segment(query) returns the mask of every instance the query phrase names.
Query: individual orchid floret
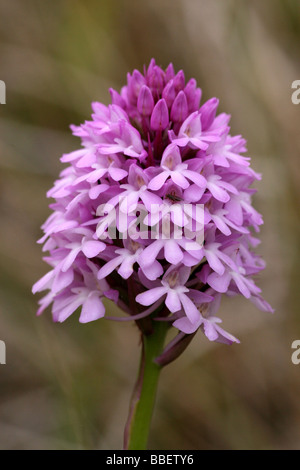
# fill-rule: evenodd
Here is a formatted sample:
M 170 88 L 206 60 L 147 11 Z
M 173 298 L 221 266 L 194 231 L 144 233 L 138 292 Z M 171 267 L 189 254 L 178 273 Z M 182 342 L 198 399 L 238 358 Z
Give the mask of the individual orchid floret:
M 136 297 L 136 301 L 144 306 L 148 306 L 160 299 L 164 299 L 166 305 L 170 312 L 174 313 L 180 311 L 178 310 L 183 309 L 186 315 L 192 323 L 196 323 L 200 317 L 199 312 L 195 305 L 189 296 L 194 291 L 189 289 L 185 286 L 190 274 L 190 268 L 182 266 L 172 266 L 167 270 L 160 283 L 160 284 L 140 294 Z M 197 295 L 202 298 L 202 301 L 209 301 L 213 298 L 207 295 L 207 294 L 198 292 Z
M 126 190 L 119 197 L 120 208 L 122 212 L 129 213 L 135 210 L 137 206 L 139 199 L 142 201 L 146 208 L 150 213 L 151 208 L 162 203 L 161 198 L 156 194 L 148 190 L 149 178 L 145 172 L 141 168 L 134 164 L 131 164 L 129 171 L 128 180 L 128 184 L 124 184 L 119 187 Z
M 147 213 L 144 223 L 152 227 L 158 224 L 165 216 L 169 215 L 172 223 L 179 227 L 186 227 L 191 226 L 191 230 L 197 231 L 198 230 L 202 230 L 204 225 L 204 208 L 201 204 L 195 205 L 184 195 L 184 191 L 170 180 L 164 185 L 163 201 L 162 199 L 159 204 L 151 206 L 151 212 Z M 198 195 L 201 192 L 197 186 Z
M 191 258 L 194 265 L 201 261 L 203 256 L 200 244 L 197 239 L 193 240 L 186 237 L 184 231 L 182 231 L 180 227 L 171 228 L 170 217 L 164 216 L 162 220 L 161 231 L 159 230 L 160 226 L 156 227 L 156 231 L 152 229 L 152 238 L 154 239 L 151 244 L 146 247 L 140 257 L 141 267 L 146 268 L 153 263 L 156 258 L 159 257 L 159 253 L 163 250 L 165 259 L 171 264 L 177 264 L 181 262 L 185 265 L 190 266 Z
M 218 325 L 223 322 L 221 319 L 215 316 L 215 314 L 218 310 L 220 305 L 221 295 L 219 294 L 214 294 L 214 300 L 211 302 L 201 303 L 197 302 L 197 306 L 200 315 L 198 320 L 196 323 L 192 323 L 184 314 L 172 324 L 181 331 L 187 334 L 193 334 L 199 327 L 209 340 L 227 344 L 237 343 L 241 342 L 239 340 Z
M 236 286 L 242 295 L 249 299 L 253 295 L 258 295 L 262 290 L 256 286 L 253 280 L 246 275 L 246 271 L 244 267 L 239 265 L 234 268 L 228 266 L 221 275 L 216 272 L 212 272 L 207 279 L 207 283 L 216 291 L 221 293 L 225 293 L 229 290 L 229 286 L 232 281 Z
M 203 176 L 196 172 L 189 170 L 187 163 L 182 163 L 182 159 L 180 151 L 177 145 L 171 143 L 165 150 L 162 156 L 161 163 L 160 165 L 162 170 L 159 174 L 153 177 L 147 187 L 152 190 L 159 190 L 168 179 L 171 178 L 173 182 L 181 188 L 186 189 L 190 184 L 188 180 L 192 181 L 201 188 L 206 186 L 206 181 Z
M 206 150 L 208 147 L 210 142 L 216 142 L 220 140 L 220 136 L 215 132 L 206 132 L 202 131 L 201 115 L 196 111 L 189 115 L 183 123 L 180 128 L 177 137 L 172 129 L 169 132 L 169 137 L 172 142 L 176 143 L 177 146 L 182 147 L 189 145 L 191 148 L 196 149 Z
M 139 258 L 143 250 L 143 245 L 136 241 L 130 239 L 124 241 L 125 248 L 116 249 L 111 260 L 106 263 L 98 272 L 98 278 L 103 279 L 110 275 L 113 271 L 117 269 L 118 274 L 124 279 L 128 279 L 134 272 L 134 264 L 139 262 Z M 153 258 L 153 262 L 149 265 L 148 269 L 144 268 L 143 271 L 145 276 L 150 280 L 154 280 L 163 274 L 163 269 L 159 262 L 154 259 Z
M 65 272 L 71 267 L 79 253 L 83 253 L 88 259 L 98 256 L 100 252 L 104 251 L 107 245 L 101 241 L 93 239 L 88 236 L 81 234 L 82 230 L 73 231 L 75 232 L 68 234 L 69 241 L 63 246 L 69 251 L 63 262 L 61 266 L 61 271 Z M 88 232 L 88 230 L 84 230 L 83 233 Z
M 73 185 L 76 185 L 83 181 L 87 181 L 89 183 L 94 183 L 98 181 L 102 178 L 107 175 L 111 177 L 115 181 L 119 181 L 126 177 L 128 173 L 120 167 L 121 163 L 117 156 L 103 155 L 99 155 L 96 161 L 86 162 L 84 166 L 90 168 L 88 169 L 92 171 L 87 172 L 85 171 L 83 175 L 78 177 L 73 183 Z
M 136 158 L 142 161 L 146 158 L 147 154 L 142 144 L 141 137 L 137 130 L 130 124 L 124 120 L 120 120 L 117 124 L 113 126 L 110 133 L 107 137 L 107 141 L 101 142 L 99 144 L 99 152 L 103 154 L 124 154 L 122 155 Z

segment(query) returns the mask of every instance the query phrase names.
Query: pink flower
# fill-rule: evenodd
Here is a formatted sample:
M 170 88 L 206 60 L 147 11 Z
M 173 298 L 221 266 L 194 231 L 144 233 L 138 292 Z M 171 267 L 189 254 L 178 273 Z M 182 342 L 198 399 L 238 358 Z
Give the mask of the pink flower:
M 187 334 L 193 334 L 199 327 L 209 340 L 227 344 L 231 344 L 235 342 L 239 344 L 239 340 L 218 325 L 223 321 L 214 315 L 219 308 L 220 304 L 221 296 L 216 294 L 213 301 L 210 303 L 198 303 L 199 317 L 197 322 L 193 323 L 189 320 L 187 316 L 183 315 L 173 323 L 175 327 Z
M 159 190 L 163 185 L 169 177 L 170 177 L 175 184 L 184 189 L 190 186 L 189 180 L 193 181 L 197 186 L 201 187 L 205 187 L 206 182 L 203 176 L 196 172 L 192 171 L 188 169 L 188 165 L 182 162 L 180 151 L 176 144 L 170 144 L 165 150 L 162 156 L 161 163 L 160 165 L 162 170 L 159 174 L 153 177 L 147 187 L 152 190 Z
M 193 148 L 205 150 L 208 148 L 210 142 L 216 142 L 220 140 L 220 136 L 216 133 L 212 132 L 203 132 L 202 129 L 201 118 L 201 114 L 197 111 L 193 112 L 195 113 L 190 114 L 182 124 L 176 137 L 174 131 L 170 130 L 169 135 L 170 140 L 180 147 L 184 147 L 188 145 Z
M 263 221 L 262 216 L 252 207 L 253 183 L 262 178 L 250 167 L 250 158 L 243 155 L 246 151 L 245 140 L 240 136 L 230 136 L 230 116 L 224 113 L 217 114 L 219 101 L 215 97 L 201 104 L 202 92 L 193 78 L 186 83 L 183 70 L 175 72 L 172 63 L 164 70 L 152 60 L 142 74 L 138 69 L 127 75 L 127 84 L 119 91 L 109 89 L 112 102 L 109 106 L 96 102 L 92 103 L 92 118 L 79 126 L 71 126 L 74 135 L 80 138 L 82 147 L 62 156 L 61 161 L 67 165 L 46 195 L 54 200 L 50 206 L 52 213 L 42 227 L 44 233 L 39 242 L 44 244 L 43 251 L 48 253 L 44 259 L 51 269 L 32 287 L 34 293 L 46 290 L 46 294 L 39 302 L 38 315 L 51 305 L 54 321 L 63 321 L 80 308 L 79 321 L 88 322 L 105 316 L 104 297 L 118 304 L 126 314 L 131 313 L 136 320 L 149 315 L 149 321 L 167 321 L 180 331 L 178 340 L 201 329 L 209 340 L 230 344 L 239 341 L 220 326 L 221 320 L 217 315 L 222 295 L 243 295 L 264 312 L 273 312 L 271 306 L 262 298 L 260 288 L 255 285 L 254 276 L 265 267 L 264 261 L 254 252 L 259 241 L 250 233 L 254 229 L 257 233 Z M 168 357 L 177 340 L 165 350 Z
M 197 322 L 199 318 L 199 312 L 189 296 L 193 291 L 187 288 L 185 285 L 190 275 L 190 268 L 177 266 L 170 266 L 160 282 L 157 282 L 158 285 L 140 294 L 136 298 L 137 302 L 145 306 L 151 305 L 163 297 L 165 297 L 165 303 L 168 309 L 173 313 L 179 311 L 182 307 L 187 317 L 193 324 Z M 202 299 L 203 302 L 212 300 L 213 298 L 204 293 L 197 292 L 198 297 Z

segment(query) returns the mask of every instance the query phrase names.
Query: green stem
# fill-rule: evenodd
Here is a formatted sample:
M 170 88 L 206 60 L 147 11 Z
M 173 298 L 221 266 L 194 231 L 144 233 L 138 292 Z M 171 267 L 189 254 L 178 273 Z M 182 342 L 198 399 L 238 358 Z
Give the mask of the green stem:
M 136 384 L 132 396 L 128 419 L 125 427 L 124 438 L 124 449 L 129 450 L 143 450 L 147 448 L 148 437 L 156 394 L 160 371 L 162 367 L 153 361 L 154 359 L 161 354 L 168 326 L 167 322 L 157 322 L 152 333 L 148 335 L 142 334 L 142 351 L 139 372 Z

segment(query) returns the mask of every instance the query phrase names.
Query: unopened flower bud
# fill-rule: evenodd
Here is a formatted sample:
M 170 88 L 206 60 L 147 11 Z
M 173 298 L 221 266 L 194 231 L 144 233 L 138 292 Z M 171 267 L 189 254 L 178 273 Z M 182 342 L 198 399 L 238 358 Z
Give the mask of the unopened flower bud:
M 173 103 L 170 116 L 171 116 L 171 120 L 175 122 L 183 122 L 187 116 L 188 114 L 188 106 L 186 96 L 184 92 L 185 91 L 180 91 Z
M 202 105 L 199 111 L 201 115 L 201 118 L 202 130 L 209 129 L 215 118 L 217 109 L 219 104 L 219 100 L 216 98 L 211 98 L 206 102 Z
M 141 73 L 137 70 L 134 70 L 131 77 L 129 74 L 127 75 L 128 87 L 128 93 L 130 101 L 134 104 L 136 104 L 136 101 L 139 95 L 140 90 L 143 85 L 145 85 L 145 79 Z
M 164 83 L 164 76 L 163 72 L 161 68 L 155 65 L 149 78 L 149 85 L 151 90 L 156 92 L 159 96 L 161 94 L 163 89 Z
M 174 68 L 172 63 L 170 63 L 167 68 L 165 73 L 165 77 L 166 81 L 167 82 L 172 79 L 174 78 L 175 74 Z
M 174 85 L 173 80 L 170 80 L 165 87 L 163 91 L 162 96 L 165 100 L 169 109 L 172 105 L 176 96 L 175 88 Z
M 185 86 L 185 76 L 183 71 L 181 69 L 176 75 L 173 80 L 175 89 L 177 93 L 181 90 L 183 90 Z
M 122 109 L 125 105 L 125 101 L 122 97 L 117 91 L 112 88 L 109 89 L 109 90 L 111 97 L 112 101 L 112 105 L 113 104 L 120 106 Z
M 188 106 L 188 112 L 191 113 L 199 109 L 200 102 L 202 94 L 201 88 L 197 88 L 197 84 L 196 80 L 192 78 L 189 81 L 186 85 L 184 89 L 184 91 L 186 95 Z
M 156 130 L 163 130 L 168 126 L 169 120 L 169 114 L 167 105 L 165 100 L 164 99 L 160 99 L 156 104 L 153 110 L 150 123 L 151 129 Z
M 138 110 L 141 115 L 146 116 L 150 116 L 154 107 L 154 100 L 150 89 L 145 84 L 141 89 L 139 95 L 137 105 Z

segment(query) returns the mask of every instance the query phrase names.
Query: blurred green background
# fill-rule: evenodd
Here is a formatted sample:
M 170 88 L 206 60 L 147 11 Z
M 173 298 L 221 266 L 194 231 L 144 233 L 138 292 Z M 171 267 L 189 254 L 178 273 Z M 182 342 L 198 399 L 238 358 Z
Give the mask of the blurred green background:
M 291 362 L 291 342 L 300 338 L 299 291 L 300 107 L 291 103 L 291 83 L 300 77 L 300 0 L 92 0 L 0 0 L 0 77 L 7 85 L 7 105 L 0 105 L 0 282 L 0 339 L 6 341 L 7 365 L 0 365 L 0 449 L 120 449 L 129 400 L 139 361 L 139 339 L 135 325 L 101 321 L 81 326 L 75 314 L 63 324 L 52 324 L 50 311 L 37 318 L 35 314 L 38 297 L 31 295 L 31 285 L 47 271 L 37 239 L 41 236 L 40 227 L 50 212 L 45 194 L 62 168 L 59 159 L 61 154 L 79 147 L 79 140 L 71 136 L 69 123 L 78 124 L 89 118 L 91 101 L 110 102 L 108 87 L 120 89 L 126 80 L 126 73 L 147 64 L 152 56 L 164 68 L 172 61 L 176 70 L 183 69 L 187 78 L 195 77 L 203 92 L 203 101 L 215 95 L 220 98 L 220 110 L 231 114 L 232 133 L 242 134 L 247 140 L 253 168 L 264 175 L 254 202 L 264 218 L 259 251 L 267 261 L 267 267 L 258 280 L 265 297 L 276 310 L 274 315 L 261 312 L 243 298 L 224 299 L 221 308 L 224 327 L 240 339 L 242 344 L 229 347 L 211 343 L 199 332 L 184 354 L 162 372 L 150 441 L 150 449 L 300 449 L 300 366 Z

